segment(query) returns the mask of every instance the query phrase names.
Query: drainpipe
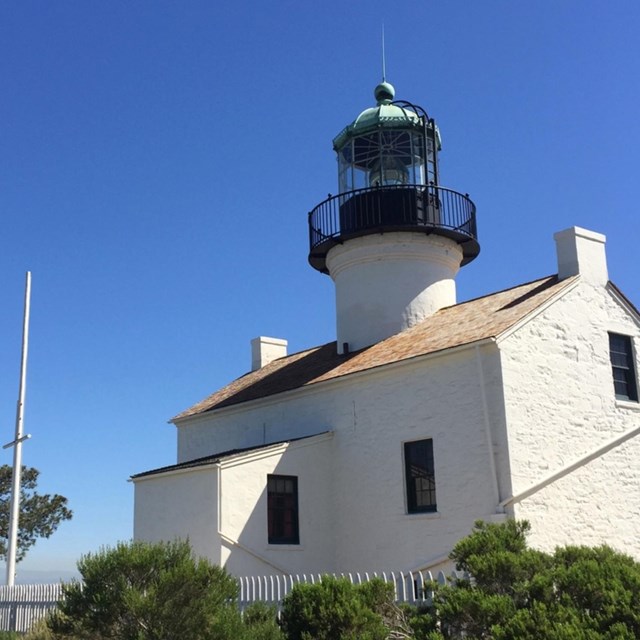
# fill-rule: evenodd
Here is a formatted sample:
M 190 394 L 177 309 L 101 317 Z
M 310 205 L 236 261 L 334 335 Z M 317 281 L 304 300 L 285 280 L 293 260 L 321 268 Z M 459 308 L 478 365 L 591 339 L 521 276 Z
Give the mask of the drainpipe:
M 494 494 L 495 502 L 499 504 L 500 497 L 499 487 L 495 459 L 495 455 L 488 409 L 484 376 L 482 362 L 479 345 L 475 345 L 476 360 L 480 385 L 484 423 L 486 439 L 489 452 L 489 460 L 492 482 L 492 487 Z

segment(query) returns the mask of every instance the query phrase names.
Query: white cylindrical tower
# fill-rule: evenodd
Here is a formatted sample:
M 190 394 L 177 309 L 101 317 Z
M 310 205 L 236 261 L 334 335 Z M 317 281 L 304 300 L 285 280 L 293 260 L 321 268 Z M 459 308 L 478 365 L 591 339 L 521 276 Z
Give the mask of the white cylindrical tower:
M 455 277 L 460 267 L 479 255 L 475 222 L 475 206 L 467 196 L 439 186 L 437 153 L 441 147 L 438 128 L 422 109 L 406 102 L 393 102 L 394 88 L 384 81 L 375 90 L 377 106 L 364 111 L 334 139 L 334 148 L 338 155 L 339 175 L 339 194 L 328 198 L 309 213 L 310 239 L 309 261 L 314 268 L 331 276 L 336 286 L 337 339 L 339 352 L 359 350 L 409 328 L 443 307 L 456 304 Z

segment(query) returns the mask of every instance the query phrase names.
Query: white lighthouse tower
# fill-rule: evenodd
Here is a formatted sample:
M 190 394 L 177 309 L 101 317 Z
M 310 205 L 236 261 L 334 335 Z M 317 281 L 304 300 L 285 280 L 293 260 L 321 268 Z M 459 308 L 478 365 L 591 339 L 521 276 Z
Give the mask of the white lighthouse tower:
M 310 242 L 309 262 L 316 269 L 331 276 L 336 288 L 337 343 L 339 353 L 359 350 L 411 327 L 439 309 L 456 303 L 455 277 L 460 267 L 474 259 L 479 253 L 476 230 L 475 205 L 467 196 L 439 185 L 438 156 L 441 145 L 439 131 L 434 120 L 420 107 L 403 101 L 394 101 L 395 90 L 391 84 L 382 81 L 375 89 L 376 106 L 365 110 L 333 140 L 333 145 L 338 157 L 339 193 L 322 202 L 309 214 Z

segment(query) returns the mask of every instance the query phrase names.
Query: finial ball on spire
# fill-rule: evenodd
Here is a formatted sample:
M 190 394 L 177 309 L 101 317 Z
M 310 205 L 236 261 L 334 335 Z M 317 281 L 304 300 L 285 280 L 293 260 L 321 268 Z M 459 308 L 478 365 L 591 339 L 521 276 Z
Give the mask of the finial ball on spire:
M 387 82 L 382 82 L 375 87 L 374 94 L 375 98 L 378 104 L 382 104 L 391 102 L 395 95 L 395 91 L 394 86 Z

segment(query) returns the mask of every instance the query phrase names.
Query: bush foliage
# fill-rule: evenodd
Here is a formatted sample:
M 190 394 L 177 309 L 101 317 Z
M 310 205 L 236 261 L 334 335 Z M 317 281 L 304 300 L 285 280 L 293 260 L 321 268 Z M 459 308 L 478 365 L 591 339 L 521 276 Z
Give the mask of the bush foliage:
M 436 586 L 431 616 L 431 626 L 415 637 L 424 638 L 516 640 L 559 640 L 580 638 L 586 640 L 628 640 L 640 638 L 640 564 L 629 557 L 604 546 L 593 548 L 578 546 L 563 547 L 550 554 L 529 548 L 525 539 L 530 527 L 527 522 L 508 521 L 502 524 L 476 523 L 473 533 L 458 543 L 451 556 L 458 568 L 474 578 L 443 587 Z
M 283 601 L 282 620 L 282 627 L 287 640 L 333 640 L 340 638 L 347 640 L 385 640 L 390 633 L 383 616 L 387 608 L 393 605 L 393 586 L 378 580 L 354 586 L 348 579 L 325 576 L 318 584 L 297 584 Z
M 84 556 L 77 565 L 83 581 L 63 586 L 64 598 L 58 609 L 46 622 L 53 639 L 76 639 L 163 640 L 176 637 L 183 640 L 234 639 L 241 637 L 241 621 L 236 604 L 236 582 L 222 568 L 192 557 L 190 546 L 185 542 L 151 544 L 135 542 Z
M 545 553 L 528 547 L 526 538 L 530 528 L 527 522 L 508 521 L 499 525 L 477 522 L 472 533 L 457 544 L 450 556 L 458 569 L 473 577 L 446 585 L 430 584 L 433 594 L 430 604 L 418 608 L 405 606 L 400 612 L 393 604 L 389 585 L 370 583 L 358 588 L 336 579 L 324 579 L 320 585 L 299 585 L 284 602 L 283 625 L 288 640 L 309 640 L 313 638 L 413 638 L 417 640 L 628 640 L 640 638 L 640 563 L 606 546 L 595 547 L 569 546 L 556 549 L 554 553 Z
M 451 556 L 458 569 L 473 577 L 447 585 L 432 584 L 433 596 L 422 608 L 395 605 L 393 586 L 378 580 L 355 586 L 346 579 L 326 576 L 316 584 L 297 584 L 283 602 L 280 626 L 274 609 L 257 602 L 241 616 L 238 610 L 236 581 L 221 568 L 202 560 L 194 560 L 188 544 L 124 544 L 83 557 L 78 565 L 84 586 L 77 582 L 66 585 L 60 609 L 51 615 L 28 636 L 29 640 L 310 640 L 458 640 L 630 640 L 640 638 L 640 563 L 607 547 L 563 547 L 550 554 L 528 548 L 526 537 L 530 526 L 525 522 L 509 521 L 500 525 L 477 522 L 471 535 L 457 543 Z

